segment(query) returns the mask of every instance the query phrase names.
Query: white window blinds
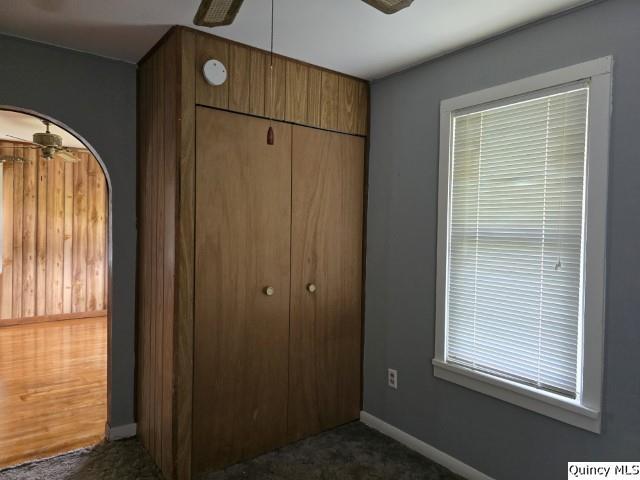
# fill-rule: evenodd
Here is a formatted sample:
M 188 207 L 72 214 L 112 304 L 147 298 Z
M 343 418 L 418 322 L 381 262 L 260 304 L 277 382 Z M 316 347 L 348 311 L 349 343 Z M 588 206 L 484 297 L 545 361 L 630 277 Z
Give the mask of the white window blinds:
M 446 358 L 448 362 L 574 398 L 578 395 L 582 306 L 581 283 L 582 273 L 584 188 L 589 88 L 587 82 L 564 87 L 482 110 L 454 112 L 453 116 L 452 165 L 448 227 L 447 323 Z

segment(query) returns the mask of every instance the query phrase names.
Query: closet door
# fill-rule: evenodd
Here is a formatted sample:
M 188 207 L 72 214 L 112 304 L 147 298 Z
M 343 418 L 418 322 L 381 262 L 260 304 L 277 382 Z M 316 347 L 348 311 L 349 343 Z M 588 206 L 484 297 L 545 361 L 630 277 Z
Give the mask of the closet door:
M 364 138 L 294 126 L 292 152 L 292 246 L 289 417 L 289 439 L 295 440 L 357 419 L 360 411 L 361 385 L 361 313 L 364 147 Z
M 225 466 L 275 448 L 287 441 L 288 348 L 289 340 L 291 181 L 291 126 L 274 122 L 275 146 L 266 145 L 269 121 L 198 106 L 196 147 L 195 304 L 193 415 L 193 468 L 196 473 Z

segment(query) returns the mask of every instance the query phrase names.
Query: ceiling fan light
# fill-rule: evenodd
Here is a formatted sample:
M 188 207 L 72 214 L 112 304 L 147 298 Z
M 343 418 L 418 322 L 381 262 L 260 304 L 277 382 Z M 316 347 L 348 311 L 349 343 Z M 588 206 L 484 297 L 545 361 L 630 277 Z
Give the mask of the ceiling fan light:
M 212 27 L 231 24 L 234 20 L 244 0 L 202 0 L 194 19 L 194 24 L 199 26 Z
M 414 0 L 362 0 L 366 3 L 383 12 L 387 14 L 392 14 L 410 6 Z

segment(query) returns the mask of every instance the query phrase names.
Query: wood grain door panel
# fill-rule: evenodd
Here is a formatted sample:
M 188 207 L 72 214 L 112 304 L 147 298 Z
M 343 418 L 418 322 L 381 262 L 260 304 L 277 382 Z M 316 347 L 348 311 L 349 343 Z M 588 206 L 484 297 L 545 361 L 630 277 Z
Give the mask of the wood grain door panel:
M 266 141 L 269 122 L 262 119 L 201 107 L 197 107 L 195 293 L 193 448 L 193 466 L 195 474 L 225 466 L 280 446 L 286 442 L 289 330 L 291 186 L 291 125 L 274 122 L 275 145 L 269 146 Z M 274 296 L 266 296 L 263 289 L 268 286 L 274 287 Z
M 356 419 L 359 415 L 361 390 L 361 314 L 364 142 L 362 138 L 303 127 L 294 126 L 292 152 L 292 244 L 289 413 L 289 439 L 296 440 Z M 312 294 L 307 287 L 313 283 L 318 289 Z

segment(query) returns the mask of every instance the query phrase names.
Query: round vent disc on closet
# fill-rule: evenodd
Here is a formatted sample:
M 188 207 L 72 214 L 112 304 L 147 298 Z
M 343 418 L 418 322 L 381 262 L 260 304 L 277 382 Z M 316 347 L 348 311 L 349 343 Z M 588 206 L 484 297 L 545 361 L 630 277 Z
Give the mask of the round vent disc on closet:
M 211 59 L 204 63 L 203 69 L 203 73 L 206 80 L 209 84 L 213 86 L 217 86 L 221 85 L 226 81 L 227 77 L 227 73 L 226 68 L 223 63 L 218 60 Z

